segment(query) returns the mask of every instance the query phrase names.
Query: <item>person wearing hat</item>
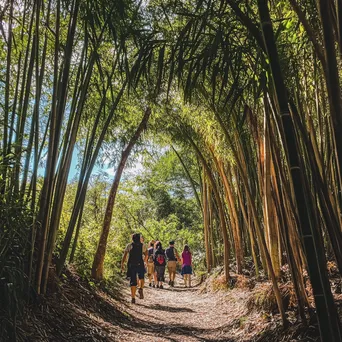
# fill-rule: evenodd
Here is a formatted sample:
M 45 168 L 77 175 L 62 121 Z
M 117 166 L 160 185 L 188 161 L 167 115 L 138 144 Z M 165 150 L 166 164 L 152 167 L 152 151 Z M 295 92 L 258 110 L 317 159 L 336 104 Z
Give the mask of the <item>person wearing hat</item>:
M 123 272 L 125 262 L 128 254 L 129 255 L 127 265 L 127 275 L 130 279 L 131 293 L 131 303 L 135 305 L 135 298 L 137 286 L 139 281 L 139 287 L 138 291 L 140 300 L 144 298 L 143 291 L 144 284 L 145 264 L 147 261 L 147 250 L 146 245 L 141 242 L 141 237 L 139 233 L 132 234 L 132 242 L 127 245 L 124 252 L 121 263 L 121 269 Z
M 173 287 L 176 274 L 176 271 L 177 261 L 181 260 L 180 259 L 178 253 L 174 246 L 174 242 L 173 240 L 169 242 L 169 246 L 166 250 L 165 252 L 167 259 L 167 265 L 169 276 L 169 285 Z

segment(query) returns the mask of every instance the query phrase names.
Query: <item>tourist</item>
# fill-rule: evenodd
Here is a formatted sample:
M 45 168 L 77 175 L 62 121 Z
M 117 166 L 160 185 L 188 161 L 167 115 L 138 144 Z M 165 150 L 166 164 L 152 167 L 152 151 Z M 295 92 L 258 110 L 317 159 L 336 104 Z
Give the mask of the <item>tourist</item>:
M 140 300 L 144 298 L 143 292 L 144 284 L 144 279 L 145 267 L 144 263 L 146 263 L 148 255 L 146 246 L 141 242 L 141 237 L 139 233 L 132 234 L 132 242 L 127 245 L 122 258 L 121 267 L 122 272 L 124 269 L 124 265 L 128 254 L 129 255 L 127 265 L 127 275 L 130 279 L 131 293 L 131 303 L 134 304 L 135 300 L 137 285 L 137 277 L 138 279 L 139 287 L 138 291 Z
M 165 252 L 162 247 L 161 241 L 157 241 L 155 244 L 154 258 L 155 270 L 156 277 L 157 279 L 157 283 L 156 287 L 162 289 L 163 289 L 163 283 L 165 280 L 165 271 L 166 261 Z
M 182 254 L 182 268 L 181 273 L 184 278 L 185 287 L 189 286 L 190 288 L 191 286 L 192 264 L 192 255 L 190 251 L 190 249 L 188 245 L 185 245 Z
M 174 282 L 176 274 L 177 261 L 181 260 L 180 259 L 177 251 L 174 246 L 174 242 L 173 240 L 169 242 L 169 247 L 166 249 L 165 254 L 167 258 L 167 265 L 169 276 L 169 284 L 172 288 L 174 286 Z

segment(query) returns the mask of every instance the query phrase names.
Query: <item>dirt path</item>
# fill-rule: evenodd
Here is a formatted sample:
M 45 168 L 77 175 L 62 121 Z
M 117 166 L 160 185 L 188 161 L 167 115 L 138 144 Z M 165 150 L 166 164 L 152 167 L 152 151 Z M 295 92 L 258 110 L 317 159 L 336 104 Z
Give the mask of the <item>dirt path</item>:
M 18 342 L 60 342 L 64 341 L 81 342 L 129 342 L 162 342 L 166 341 L 175 342 L 212 341 L 225 342 L 273 342 L 277 341 L 288 342 L 298 341 L 305 342 L 319 341 L 317 328 L 302 327 L 296 323 L 285 332 L 281 327 L 279 315 L 272 316 L 255 309 L 250 313 L 246 307 L 249 297 L 256 295 L 246 288 L 235 287 L 233 290 L 203 293 L 200 286 L 195 280 L 192 288 L 185 288 L 180 277 L 176 278 L 176 285 L 173 289 L 167 285 L 162 289 L 145 287 L 145 298 L 141 300 L 137 298 L 136 304 L 130 304 L 130 289 L 127 281 L 122 290 L 111 292 L 108 288 L 96 286 L 92 283 L 81 279 L 76 273 L 68 270 L 67 275 L 56 287 L 55 291 L 32 307 L 28 307 L 25 315 L 25 319 L 18 330 Z
M 144 300 L 137 299 L 135 306 L 129 303 L 130 298 L 129 289 L 125 290 L 125 299 L 127 303 L 122 303 L 122 310 L 127 312 L 130 316 L 131 326 L 121 326 L 116 335 L 118 341 L 192 341 L 251 341 L 251 337 L 256 335 L 256 325 L 261 323 L 260 315 L 249 313 L 248 318 L 245 303 L 248 293 L 236 290 L 225 292 L 205 294 L 200 294 L 198 284 L 189 289 L 184 287 L 182 280 L 179 276 L 173 289 L 167 285 L 162 289 L 145 287 Z

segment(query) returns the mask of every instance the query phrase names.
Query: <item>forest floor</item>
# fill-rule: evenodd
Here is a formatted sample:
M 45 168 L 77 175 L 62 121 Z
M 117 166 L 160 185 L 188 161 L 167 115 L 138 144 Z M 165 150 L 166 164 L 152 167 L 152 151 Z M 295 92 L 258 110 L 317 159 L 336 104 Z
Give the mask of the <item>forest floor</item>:
M 18 331 L 18 341 L 137 341 L 145 342 L 180 341 L 185 342 L 199 341 L 258 342 L 281 341 L 319 341 L 318 330 L 315 324 L 305 327 L 299 323 L 293 322 L 287 330 L 282 329 L 279 315 L 268 314 L 259 310 L 249 308 L 250 297 L 256 293 L 245 288 L 236 288 L 229 290 L 211 291 L 195 279 L 192 288 L 185 288 L 182 281 L 181 277 L 177 276 L 175 288 L 165 285 L 164 289 L 145 287 L 143 300 L 136 298 L 136 303 L 131 305 L 128 282 L 124 283 L 119 293 L 113 293 L 80 279 L 76 273 L 68 271 L 66 278 L 56 286 L 56 291 L 41 302 L 29 308 L 26 313 L 26 318 Z

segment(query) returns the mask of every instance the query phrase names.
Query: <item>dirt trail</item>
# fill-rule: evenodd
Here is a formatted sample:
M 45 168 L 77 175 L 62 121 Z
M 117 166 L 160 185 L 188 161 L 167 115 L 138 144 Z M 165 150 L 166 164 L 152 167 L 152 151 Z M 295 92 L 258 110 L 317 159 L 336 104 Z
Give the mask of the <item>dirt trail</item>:
M 198 284 L 191 288 L 185 288 L 181 278 L 177 276 L 175 288 L 171 288 L 167 285 L 162 289 L 145 287 L 144 300 L 137 299 L 135 305 L 129 304 L 130 296 L 128 287 L 125 291 L 125 299 L 127 303 L 122 304 L 122 309 L 130 315 L 131 327 L 121 326 L 117 333 L 118 341 L 192 341 L 250 341 L 260 328 L 261 319 L 259 315 L 250 313 L 247 318 L 247 310 L 245 304 L 248 293 L 237 290 L 227 292 L 200 294 Z M 255 329 L 258 323 L 259 328 Z
M 123 342 L 162 342 L 167 341 L 174 342 L 213 341 L 224 342 L 272 342 L 276 341 L 289 342 L 297 341 L 306 342 L 319 341 L 317 327 L 303 327 L 296 323 L 285 332 L 281 327 L 279 315 L 272 316 L 256 310 L 248 312 L 247 305 L 248 299 L 253 294 L 246 288 L 234 288 L 234 290 L 203 293 L 199 284 L 195 280 L 192 288 L 185 288 L 181 278 L 177 276 L 174 289 L 165 284 L 164 289 L 145 287 L 144 292 L 145 298 L 141 300 L 137 298 L 135 304 L 130 304 L 130 289 L 127 281 L 121 291 L 110 292 L 107 288 L 102 288 L 83 280 L 74 272 L 68 270 L 67 275 L 58 285 L 53 293 L 35 305 L 27 309 L 26 317 L 18 331 L 18 342 L 59 342 L 63 341 L 82 342 L 118 341 Z

